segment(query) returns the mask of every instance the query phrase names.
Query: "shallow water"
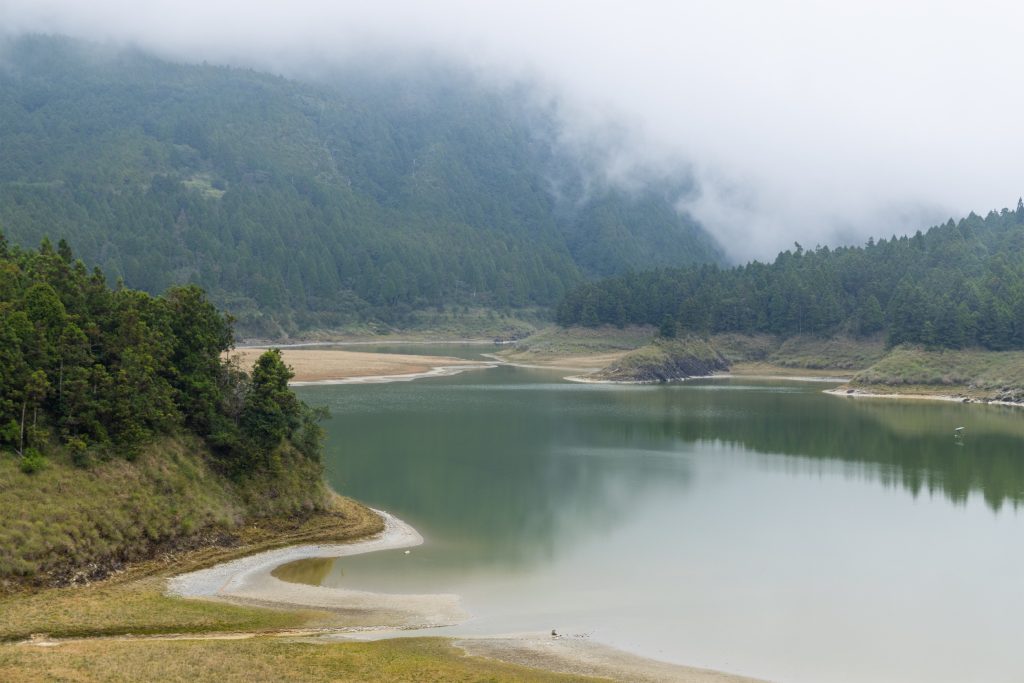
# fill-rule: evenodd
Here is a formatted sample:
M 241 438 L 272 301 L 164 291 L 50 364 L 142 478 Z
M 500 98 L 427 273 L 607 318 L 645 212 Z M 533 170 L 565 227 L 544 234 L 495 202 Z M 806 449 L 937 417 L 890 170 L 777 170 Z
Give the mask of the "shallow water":
M 1024 677 L 1020 624 L 1024 610 L 1024 411 L 988 406 L 840 398 L 822 395 L 823 384 L 711 380 L 664 386 L 582 385 L 562 381 L 558 372 L 502 367 L 450 377 L 396 384 L 302 387 L 305 401 L 330 407 L 326 463 L 329 480 L 337 489 L 409 521 L 427 540 L 420 548 L 332 560 L 309 560 L 279 569 L 283 578 L 385 592 L 456 592 L 475 619 L 435 634 L 559 630 L 666 660 L 786 681 L 1021 681 Z M 962 444 L 953 439 L 954 426 L 966 427 Z

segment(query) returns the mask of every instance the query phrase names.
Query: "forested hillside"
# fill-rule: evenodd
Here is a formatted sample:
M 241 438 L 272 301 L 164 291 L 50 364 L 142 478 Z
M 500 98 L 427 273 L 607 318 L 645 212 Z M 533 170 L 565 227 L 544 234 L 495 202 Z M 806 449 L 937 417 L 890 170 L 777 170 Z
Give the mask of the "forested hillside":
M 605 276 L 648 267 L 719 261 L 719 248 L 700 227 L 672 207 L 685 186 L 663 182 L 631 194 L 601 186 L 557 141 L 560 132 L 552 116 L 528 106 L 525 92 L 489 89 L 452 69 L 426 66 L 399 73 L 357 67 L 311 84 L 239 68 L 169 63 L 134 50 L 117 50 L 56 37 L 33 36 L 8 41 L 0 52 L 0 221 L 13 244 L 34 245 L 44 236 L 69 239 L 85 258 L 132 287 L 156 293 L 174 284 L 197 283 L 234 315 L 245 332 L 267 334 L 374 319 L 400 324 L 411 310 L 446 305 L 475 305 L 497 308 L 553 304 L 588 276 Z
M 89 272 L 62 240 L 56 249 L 46 240 L 38 251 L 8 245 L 0 233 L 0 545 L 0 590 L 21 583 L 60 583 L 101 576 L 131 560 L 149 557 L 159 549 L 195 542 L 199 534 L 219 538 L 255 518 L 278 515 L 302 517 L 329 504 L 321 478 L 319 413 L 302 404 L 287 386 L 291 373 L 276 350 L 265 352 L 250 373 L 225 363 L 221 354 L 234 343 L 230 323 L 194 284 L 171 288 L 160 298 L 122 287 L 109 288 L 100 270 Z
M 556 317 L 561 325 L 657 324 L 670 336 L 676 328 L 696 332 L 772 333 L 786 337 L 800 334 L 872 336 L 883 332 L 890 344 L 913 343 L 949 348 L 977 346 L 995 350 L 1024 348 L 1024 203 L 1019 202 L 1016 211 L 990 212 L 984 219 L 974 214 L 957 222 L 949 222 L 913 236 L 869 241 L 866 246 L 785 250 L 770 264 L 755 262 L 729 270 L 711 266 L 647 271 L 604 280 L 575 289 L 560 303 Z
M 43 467 L 46 452 L 67 454 L 78 466 L 113 457 L 133 457 L 158 436 L 185 432 L 202 438 L 215 454 L 222 472 L 241 475 L 270 468 L 283 444 L 289 444 L 310 462 L 319 462 L 319 434 L 315 412 L 301 404 L 288 387 L 291 374 L 276 350 L 265 353 L 250 374 L 227 364 L 221 355 L 234 344 L 230 320 L 207 301 L 203 292 L 194 285 L 172 288 L 160 298 L 122 287 L 110 289 L 98 268 L 90 273 L 63 240 L 56 249 L 46 240 L 38 252 L 9 246 L 0 233 L 0 449 L 15 453 L 26 472 Z

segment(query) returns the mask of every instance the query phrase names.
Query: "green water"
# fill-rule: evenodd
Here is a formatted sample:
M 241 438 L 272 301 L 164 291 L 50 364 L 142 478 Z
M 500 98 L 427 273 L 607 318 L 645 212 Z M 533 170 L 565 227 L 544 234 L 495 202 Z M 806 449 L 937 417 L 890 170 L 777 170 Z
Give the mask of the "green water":
M 1024 515 L 1024 411 L 988 406 L 837 398 L 820 394 L 824 385 L 717 380 L 666 386 L 618 386 L 569 384 L 553 372 L 504 367 L 399 384 L 302 387 L 305 401 L 329 407 L 326 471 L 336 489 L 396 514 L 417 528 L 427 541 L 418 548 L 287 567 L 294 579 L 381 592 L 458 592 L 474 619 L 442 634 L 560 630 L 658 658 L 787 681 L 1024 681 Z M 962 444 L 952 438 L 955 426 L 966 427 Z

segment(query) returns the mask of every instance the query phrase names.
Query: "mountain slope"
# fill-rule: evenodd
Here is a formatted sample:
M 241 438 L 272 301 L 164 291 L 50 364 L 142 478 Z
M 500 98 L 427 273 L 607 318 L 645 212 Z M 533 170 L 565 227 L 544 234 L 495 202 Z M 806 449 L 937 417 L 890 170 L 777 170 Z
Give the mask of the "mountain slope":
M 672 208 L 684 187 L 666 183 L 633 196 L 584 182 L 579 162 L 557 145 L 558 128 L 552 117 L 527 106 L 524 91 L 489 89 L 450 68 L 424 66 L 395 75 L 353 68 L 317 85 L 229 67 L 173 64 L 136 51 L 114 49 L 53 37 L 29 36 L 5 44 L 0 59 L 0 224 L 13 242 L 34 246 L 43 235 L 69 238 L 84 257 L 132 286 L 155 292 L 177 283 L 196 282 L 238 317 L 242 331 L 270 333 L 371 318 L 400 323 L 411 309 L 449 304 L 509 307 L 552 304 L 587 276 L 614 274 L 641 267 L 721 261 L 719 248 L 697 224 Z
M 1004 209 L 981 217 L 974 214 L 909 236 L 869 241 L 866 246 L 783 251 L 771 264 L 755 262 L 729 270 L 706 266 L 683 269 L 661 269 L 610 278 L 575 288 L 560 304 L 557 316 L 561 325 L 654 324 L 700 333 L 774 334 L 780 337 L 850 335 L 864 338 L 882 335 L 891 346 L 907 343 L 944 348 L 981 347 L 996 351 L 1024 348 L 1024 201 L 1019 201 L 1016 210 Z

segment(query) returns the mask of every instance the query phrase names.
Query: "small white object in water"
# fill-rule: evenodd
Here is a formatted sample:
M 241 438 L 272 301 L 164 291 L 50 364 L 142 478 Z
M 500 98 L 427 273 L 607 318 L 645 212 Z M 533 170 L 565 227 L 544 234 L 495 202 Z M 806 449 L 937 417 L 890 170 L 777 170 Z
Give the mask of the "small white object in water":
M 408 555 L 412 552 L 410 550 L 406 550 L 405 549 L 404 554 Z

